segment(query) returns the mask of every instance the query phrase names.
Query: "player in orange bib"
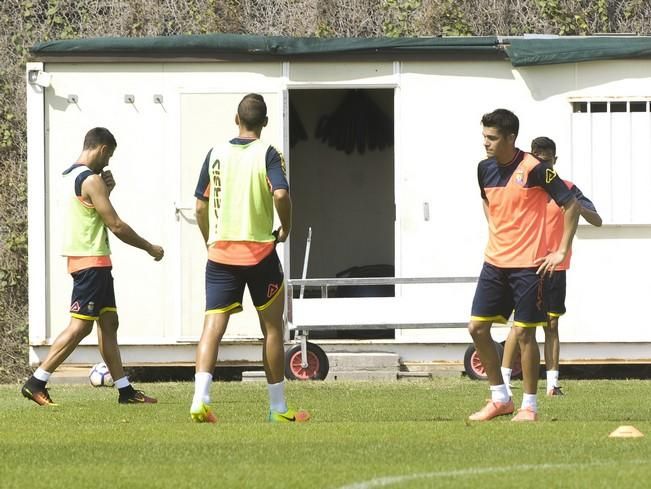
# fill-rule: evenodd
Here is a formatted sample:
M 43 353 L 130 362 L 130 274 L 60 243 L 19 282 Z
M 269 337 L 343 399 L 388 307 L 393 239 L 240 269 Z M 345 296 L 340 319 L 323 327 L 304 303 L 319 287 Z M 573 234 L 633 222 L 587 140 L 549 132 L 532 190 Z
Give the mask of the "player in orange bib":
M 566 288 L 566 270 L 570 268 L 571 249 L 563 262 L 557 266 L 556 271 L 548 280 L 546 291 L 547 299 L 548 323 L 544 328 L 545 334 L 545 345 L 544 349 L 547 381 L 546 391 L 548 396 L 558 396 L 563 394 L 559 384 L 559 366 L 560 346 L 558 330 L 559 317 L 566 312 L 565 304 Z M 561 243 L 564 227 L 563 209 L 550 199 L 547 206 L 546 219 L 546 237 L 548 250 L 554 249 Z M 595 226 L 601 226 L 602 220 L 594 205 L 572 182 L 565 180 L 565 184 L 575 196 L 580 206 L 580 214 L 586 221 Z M 531 144 L 531 152 L 535 157 L 552 165 L 557 161 L 555 142 L 548 137 L 540 137 L 533 140 Z M 506 341 L 501 369 L 505 384 L 508 390 L 512 371 L 512 364 L 518 345 L 512 330 Z
M 536 327 L 546 325 L 547 319 L 544 291 L 544 279 L 547 274 L 552 274 L 568 255 L 579 217 L 579 207 L 576 199 L 550 165 L 517 148 L 515 142 L 519 129 L 519 119 L 507 109 L 498 109 L 483 116 L 481 122 L 485 150 L 488 158 L 478 164 L 478 178 L 484 210 L 489 226 L 489 237 L 485 252 L 485 261 L 479 279 L 473 301 L 469 331 L 487 373 L 492 399 L 479 411 L 469 416 L 470 420 L 482 421 L 513 413 L 514 405 L 502 377 L 498 356 L 491 333 L 492 322 L 506 323 L 512 312 L 514 316 L 513 330 L 522 354 L 523 382 L 524 393 L 521 407 L 513 421 L 537 421 L 537 385 L 540 356 L 535 336 Z M 545 235 L 545 219 L 547 204 L 550 197 L 564 210 L 564 234 L 556 250 L 548 252 Z

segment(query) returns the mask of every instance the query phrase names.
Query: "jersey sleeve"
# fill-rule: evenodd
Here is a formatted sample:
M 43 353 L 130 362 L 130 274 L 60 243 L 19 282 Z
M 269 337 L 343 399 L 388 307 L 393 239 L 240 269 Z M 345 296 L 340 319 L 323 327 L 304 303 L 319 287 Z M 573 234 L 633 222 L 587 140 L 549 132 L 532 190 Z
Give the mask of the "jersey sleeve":
M 197 185 L 194 194 L 196 198 L 204 201 L 208 201 L 209 197 L 210 179 L 208 170 L 212 148 L 207 154 L 203 163 L 200 173 Z
M 573 194 L 581 206 L 593 212 L 597 212 L 596 208 L 591 200 L 586 197 L 576 185 L 574 185 L 570 188 Z
M 282 156 L 273 146 L 269 146 L 266 155 L 266 164 L 267 178 L 272 192 L 281 189 L 289 190 L 289 185 L 286 176 L 286 172 L 284 160 Z
M 559 207 L 562 207 L 574 198 L 573 193 L 558 175 L 551 165 L 545 162 L 541 162 L 533 168 L 530 173 L 528 182 L 530 186 L 541 186 L 551 197 Z
M 484 180 L 483 175 L 482 166 L 480 163 L 477 168 L 477 172 L 478 186 L 479 184 L 481 198 L 484 200 L 488 200 L 484 189 Z
M 78 198 L 82 196 L 82 188 L 83 182 L 90 176 L 95 174 L 90 170 L 89 170 L 81 172 L 79 175 L 78 174 L 75 180 L 75 194 Z

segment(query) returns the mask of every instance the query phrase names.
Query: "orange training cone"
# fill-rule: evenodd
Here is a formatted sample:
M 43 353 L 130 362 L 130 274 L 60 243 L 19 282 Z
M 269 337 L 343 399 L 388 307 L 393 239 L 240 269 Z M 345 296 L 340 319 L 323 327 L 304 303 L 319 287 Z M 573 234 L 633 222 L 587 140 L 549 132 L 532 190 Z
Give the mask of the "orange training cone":
M 622 425 L 609 434 L 609 437 L 632 438 L 642 437 L 645 435 L 634 427 L 627 425 Z

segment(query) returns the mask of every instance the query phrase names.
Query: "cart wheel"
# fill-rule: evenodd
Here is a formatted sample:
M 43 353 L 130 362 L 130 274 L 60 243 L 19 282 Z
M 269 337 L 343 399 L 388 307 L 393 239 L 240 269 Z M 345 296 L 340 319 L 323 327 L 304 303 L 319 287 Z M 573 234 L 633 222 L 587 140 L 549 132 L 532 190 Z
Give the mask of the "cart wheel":
M 464 357 L 464 365 L 466 374 L 472 379 L 477 380 L 487 380 L 488 378 L 486 374 L 485 369 L 474 346 L 475 345 L 470 345 L 466 350 Z M 503 346 L 495 341 L 495 346 L 497 350 L 498 356 L 501 362 L 503 351 Z
M 329 362 L 326 354 L 320 347 L 308 341 L 307 346 L 307 360 L 308 366 L 303 369 L 301 359 L 301 345 L 299 344 L 292 347 L 285 354 L 285 375 L 288 380 L 324 380 L 328 374 L 329 368 Z

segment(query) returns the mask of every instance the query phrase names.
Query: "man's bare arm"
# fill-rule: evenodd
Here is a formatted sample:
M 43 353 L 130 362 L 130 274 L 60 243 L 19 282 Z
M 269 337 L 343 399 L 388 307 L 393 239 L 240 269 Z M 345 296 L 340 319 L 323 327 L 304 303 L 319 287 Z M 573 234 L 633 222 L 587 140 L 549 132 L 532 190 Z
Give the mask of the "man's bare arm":
M 150 243 L 139 235 L 125 222 L 121 220 L 110 201 L 108 188 L 100 175 L 92 175 L 85 179 L 82 188 L 82 196 L 91 202 L 102 219 L 104 223 L 116 237 L 127 244 L 143 250 L 155 258 L 156 261 L 162 259 L 164 252 L 162 247 Z

